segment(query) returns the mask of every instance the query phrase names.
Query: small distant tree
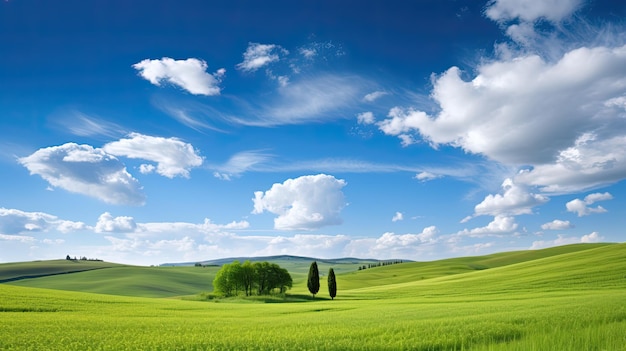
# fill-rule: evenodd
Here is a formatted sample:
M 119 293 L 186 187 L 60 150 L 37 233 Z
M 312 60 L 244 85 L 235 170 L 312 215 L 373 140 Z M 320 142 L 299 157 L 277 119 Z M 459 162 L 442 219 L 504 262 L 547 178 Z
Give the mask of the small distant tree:
M 334 300 L 334 298 L 336 295 L 337 288 L 335 274 L 333 268 L 329 268 L 328 279 L 328 288 L 330 297 Z
M 314 295 L 318 293 L 320 287 L 318 267 L 316 261 L 315 261 L 311 263 L 311 264 L 308 275 L 307 284 L 308 290 L 310 291 L 314 298 L 316 296 Z

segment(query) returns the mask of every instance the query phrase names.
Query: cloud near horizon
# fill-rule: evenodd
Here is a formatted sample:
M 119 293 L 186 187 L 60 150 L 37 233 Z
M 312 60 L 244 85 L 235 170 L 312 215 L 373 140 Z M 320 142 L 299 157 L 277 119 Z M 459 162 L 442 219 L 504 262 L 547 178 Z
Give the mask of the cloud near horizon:
M 560 230 L 569 229 L 574 227 L 575 226 L 568 221 L 565 221 L 556 219 L 551 222 L 545 223 L 541 225 L 541 229 L 546 230 Z

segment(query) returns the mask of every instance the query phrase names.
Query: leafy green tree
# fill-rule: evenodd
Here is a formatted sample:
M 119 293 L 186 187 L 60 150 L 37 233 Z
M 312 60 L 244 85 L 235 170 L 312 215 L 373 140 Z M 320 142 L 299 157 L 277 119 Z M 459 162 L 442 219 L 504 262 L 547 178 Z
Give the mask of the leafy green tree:
M 330 297 L 334 300 L 335 295 L 336 297 L 337 288 L 335 274 L 333 268 L 329 268 L 328 279 L 328 288 Z
M 318 293 L 320 287 L 318 267 L 316 261 L 315 261 L 311 263 L 311 264 L 308 275 L 307 284 L 308 290 L 310 291 L 314 298 L 316 296 L 314 295 Z
M 217 272 L 213 282 L 214 291 L 225 296 L 234 296 L 243 292 L 246 296 L 251 296 L 255 290 L 258 295 L 268 295 L 277 290 L 281 293 L 292 287 L 292 279 L 287 270 L 282 268 L 276 264 L 267 262 L 255 262 L 253 265 L 250 261 L 246 261 L 243 265 L 236 261 L 231 262 L 233 263 L 223 265 L 221 269 Z
M 254 286 L 256 281 L 256 273 L 254 265 L 247 259 L 242 266 L 241 272 L 241 276 L 243 288 L 246 296 L 251 296 L 253 291 Z
M 214 291 L 225 296 L 231 296 L 235 292 L 233 282 L 230 276 L 231 275 L 230 264 L 224 264 L 218 272 L 217 272 L 213 282 Z

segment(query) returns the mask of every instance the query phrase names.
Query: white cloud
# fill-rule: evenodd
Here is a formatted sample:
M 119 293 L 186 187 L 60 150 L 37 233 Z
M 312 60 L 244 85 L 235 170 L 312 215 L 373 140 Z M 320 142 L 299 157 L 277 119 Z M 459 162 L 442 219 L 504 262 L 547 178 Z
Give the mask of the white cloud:
M 572 212 L 577 213 L 578 217 L 580 217 L 591 214 L 596 213 L 603 213 L 608 211 L 601 206 L 591 207 L 589 206 L 593 204 L 598 201 L 602 201 L 609 200 L 613 198 L 611 194 L 607 192 L 603 193 L 596 193 L 587 195 L 584 199 L 584 201 L 579 199 L 575 199 L 566 203 L 566 208 L 568 212 Z
M 512 234 L 518 229 L 518 225 L 515 221 L 514 217 L 498 215 L 494 217 L 493 221 L 484 227 L 475 228 L 470 230 L 466 229 L 457 233 L 457 235 L 462 236 L 478 237 L 493 236 L 499 236 L 507 234 Z
M 540 226 L 544 230 L 560 230 L 569 229 L 574 227 L 569 221 L 565 221 L 556 219 L 551 222 L 546 223 Z
M 189 169 L 202 165 L 203 160 L 191 144 L 186 143 L 176 138 L 168 138 L 148 136 L 137 133 L 131 133 L 128 138 L 106 144 L 103 148 L 107 153 L 117 156 L 123 156 L 135 159 L 140 159 L 157 162 L 156 172 L 161 175 L 170 178 L 177 176 L 189 177 Z M 151 166 L 145 165 L 139 170 L 143 173 L 151 170 Z
M 154 165 L 150 164 L 141 164 L 139 169 L 141 174 L 149 174 L 155 171 L 156 167 Z
M 396 247 L 401 247 L 412 246 L 419 244 L 431 242 L 435 241 L 438 231 L 438 230 L 435 226 L 425 227 L 421 233 L 417 234 L 407 234 L 399 235 L 389 232 L 383 234 L 380 238 L 376 239 L 376 245 L 374 246 L 374 250 L 384 250 Z
M 373 102 L 378 99 L 390 93 L 383 91 L 374 91 L 374 92 L 366 94 L 363 98 L 363 101 L 368 102 Z
M 195 58 L 189 58 L 185 60 L 177 60 L 166 57 L 154 60 L 146 59 L 131 66 L 138 70 L 140 75 L 154 85 L 160 86 L 163 81 L 176 85 L 195 95 L 220 95 L 220 90 L 219 84 L 225 73 L 225 69 L 220 69 L 212 74 L 206 72 L 208 66 L 206 62 Z
M 584 199 L 586 204 L 590 205 L 596 202 L 600 201 L 604 201 L 613 199 L 613 197 L 610 193 L 606 192 L 604 193 L 595 193 L 587 195 Z
M 82 222 L 77 222 L 66 220 L 60 220 L 55 222 L 56 228 L 59 232 L 64 233 L 68 233 L 78 231 L 90 230 L 91 228 L 84 223 Z
M 509 21 L 517 19 L 526 22 L 533 22 L 541 19 L 545 19 L 552 22 L 558 22 L 572 15 L 582 4 L 583 0 L 491 0 L 487 5 L 485 12 L 487 17 L 495 21 Z
M 568 237 L 564 235 L 558 235 L 556 239 L 552 240 L 548 240 L 534 241 L 530 248 L 531 250 L 540 249 L 557 246 L 580 243 L 592 243 L 601 242 L 605 237 L 600 236 L 598 232 L 593 232 L 579 238 L 577 237 Z
M 546 36 L 544 27 L 541 31 L 536 29 L 537 23 L 543 23 L 545 28 L 546 22 L 551 24 L 557 31 L 561 29 L 560 23 L 571 17 L 583 4 L 583 0 L 492 0 L 487 5 L 485 11 L 485 15 L 489 18 L 503 25 L 509 24 L 505 32 L 512 40 L 523 46 L 529 47 L 542 36 Z
M 68 191 L 97 198 L 107 203 L 133 205 L 142 205 L 145 200 L 142 188 L 137 180 L 128 173 L 124 165 L 115 157 L 98 148 L 87 145 L 80 145 L 73 143 L 67 143 L 60 146 L 49 147 L 40 149 L 29 156 L 17 160 L 29 170 L 31 174 L 37 174 L 54 187 L 59 187 Z
M 287 55 L 289 52 L 278 45 L 272 44 L 249 43 L 248 47 L 243 55 L 244 61 L 235 66 L 242 71 L 253 72 L 262 67 L 269 65 L 269 64 L 280 60 L 280 55 Z
M 576 141 L 575 145 L 561 151 L 554 162 L 549 164 L 537 165 L 533 169 L 520 172 L 515 178 L 516 182 L 539 187 L 542 192 L 556 194 L 573 193 L 596 188 L 620 181 L 626 173 L 626 135 L 613 137 L 601 140 L 595 137 L 586 142 L 587 135 L 583 135 Z
M 0 240 L 5 241 L 10 241 L 19 242 L 23 244 L 30 244 L 38 242 L 36 241 L 38 240 L 33 237 L 29 236 L 17 235 L 13 235 L 1 234 L 0 232 Z
M 37 232 L 45 232 L 51 230 L 57 230 L 64 233 L 88 229 L 85 223 L 66 220 L 61 220 L 55 216 L 41 212 L 27 212 L 15 209 L 0 208 L 0 233 L 10 235 Z
M 475 69 L 477 73 L 472 80 L 463 80 L 461 71 L 455 66 L 433 80 L 432 100 L 439 106 L 439 112 L 432 115 L 418 109 L 391 108 L 387 119 L 377 123 L 383 133 L 400 137 L 404 146 L 424 139 L 433 146 L 448 145 L 461 148 L 469 153 L 483 155 L 492 160 L 511 166 L 532 166 L 515 178 L 516 183 L 537 186 L 544 192 L 574 192 L 614 182 L 624 178 L 626 174 L 626 126 L 623 122 L 623 108 L 617 101 L 626 94 L 626 46 L 616 47 L 578 47 L 559 57 L 555 62 L 547 61 L 538 55 L 524 54 L 504 59 L 486 60 Z
M 289 179 L 282 183 L 276 183 L 268 190 L 264 192 L 260 191 L 255 192 L 253 214 L 259 214 L 266 211 L 279 215 L 274 220 L 274 228 L 282 230 L 310 230 L 319 228 L 323 226 L 341 224 L 340 212 L 346 205 L 343 192 L 341 190 L 347 183 L 343 180 L 337 179 L 331 175 L 319 174 L 304 176 L 293 179 Z
M 422 233 L 414 234 L 396 234 L 388 231 L 377 238 L 360 238 L 353 239 L 346 243 L 343 251 L 345 256 L 356 257 L 375 257 L 384 259 L 389 258 L 395 258 L 424 259 L 433 253 L 433 247 L 441 240 L 438 236 L 439 231 L 434 225 L 423 229 Z
M 299 51 L 301 55 L 308 59 L 311 59 L 317 55 L 317 51 L 313 48 L 303 48 L 305 47 L 301 48 L 300 47 Z
M 401 221 L 404 219 L 404 216 L 402 212 L 396 212 L 393 217 L 392 220 L 392 222 Z
M 225 224 L 218 224 L 212 223 L 210 219 L 205 218 L 204 222 L 199 224 L 183 222 L 163 222 L 141 223 L 137 224 L 137 232 L 140 233 L 152 234 L 157 233 L 178 233 L 188 231 L 196 231 L 202 233 L 217 233 L 226 230 L 234 230 L 245 229 L 249 227 L 249 223 L 246 221 L 235 221 Z
M 600 236 L 598 232 L 592 232 L 592 233 L 585 235 L 582 236 L 580 241 L 582 242 L 580 243 L 595 243 L 604 240 L 604 237 Z
M 443 177 L 440 175 L 425 171 L 424 171 L 415 175 L 414 178 L 420 181 L 424 182 L 432 180 Z
M 490 194 L 480 203 L 475 206 L 475 215 L 491 215 L 495 216 L 502 215 L 510 215 L 531 214 L 533 207 L 540 205 L 550 200 L 542 195 L 529 193 L 524 187 L 516 185 L 511 179 L 506 179 L 502 185 L 504 191 L 503 195 L 498 194 L 494 195 Z
M 136 230 L 137 226 L 133 218 L 128 216 L 114 217 L 108 212 L 105 212 L 99 217 L 95 227 L 95 232 L 100 233 L 108 232 L 109 233 L 121 233 L 132 232 Z
M 368 111 L 368 112 L 359 113 L 357 116 L 357 120 L 359 124 L 371 124 L 375 123 L 375 117 L 373 113 Z

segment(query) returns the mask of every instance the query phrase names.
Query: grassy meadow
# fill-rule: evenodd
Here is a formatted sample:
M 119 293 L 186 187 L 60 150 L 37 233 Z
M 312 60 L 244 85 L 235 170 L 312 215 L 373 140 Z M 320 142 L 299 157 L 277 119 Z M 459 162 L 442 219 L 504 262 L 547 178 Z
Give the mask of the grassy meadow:
M 294 287 L 285 299 L 206 299 L 216 267 L 144 267 L 116 266 L 83 272 L 20 280 L 0 284 L 0 350 L 9 350 L 372 350 L 626 350 L 626 244 L 584 244 L 534 251 L 525 251 L 439 261 L 406 263 L 355 271 L 345 271 L 337 275 L 338 294 L 334 302 L 328 299 L 324 275 L 320 292 L 314 301 L 306 296 L 306 265 L 294 274 Z M 146 293 L 160 283 L 168 293 Z M 0 265 L 0 274 L 11 275 L 5 271 L 20 264 Z M 111 284 L 112 288 L 99 290 L 87 287 Z M 320 273 L 325 274 L 329 267 L 320 263 Z

